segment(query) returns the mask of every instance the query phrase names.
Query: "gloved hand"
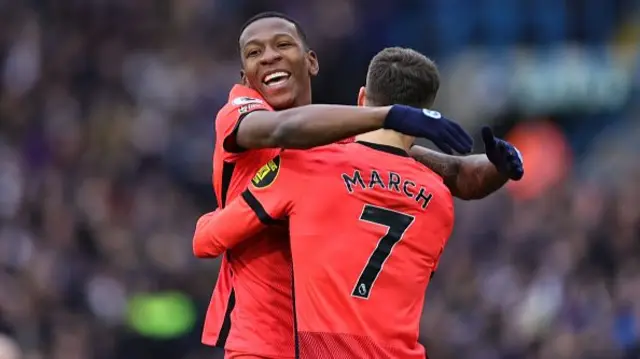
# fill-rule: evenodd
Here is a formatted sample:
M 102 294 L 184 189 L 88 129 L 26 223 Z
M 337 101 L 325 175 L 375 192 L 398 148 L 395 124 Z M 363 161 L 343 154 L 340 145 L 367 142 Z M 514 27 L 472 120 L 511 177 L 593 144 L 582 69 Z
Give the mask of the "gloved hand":
M 388 113 L 383 128 L 390 129 L 408 135 L 427 139 L 431 141 L 441 150 L 448 154 L 453 154 L 452 149 L 459 153 L 464 154 L 470 153 L 473 146 L 473 141 L 470 135 L 466 132 L 456 123 L 444 117 L 438 112 L 426 109 L 419 109 L 408 106 L 400 105 L 393 105 Z
M 482 137 L 485 147 L 485 152 L 490 162 L 493 163 L 500 173 L 506 175 L 511 179 L 517 181 L 521 179 L 524 175 L 523 160 L 521 155 L 517 148 L 508 142 L 495 137 L 490 127 L 486 126 L 482 128 Z

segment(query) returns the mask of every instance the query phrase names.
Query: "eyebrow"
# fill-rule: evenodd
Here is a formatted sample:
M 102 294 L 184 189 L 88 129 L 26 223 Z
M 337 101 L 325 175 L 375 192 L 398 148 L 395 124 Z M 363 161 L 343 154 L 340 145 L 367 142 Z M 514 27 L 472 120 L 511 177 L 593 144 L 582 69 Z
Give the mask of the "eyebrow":
M 276 33 L 272 38 L 287 37 L 291 39 L 296 40 L 296 38 L 290 34 L 288 33 Z M 254 44 L 258 44 L 263 42 L 257 39 L 249 39 L 242 47 L 243 49 L 249 45 Z

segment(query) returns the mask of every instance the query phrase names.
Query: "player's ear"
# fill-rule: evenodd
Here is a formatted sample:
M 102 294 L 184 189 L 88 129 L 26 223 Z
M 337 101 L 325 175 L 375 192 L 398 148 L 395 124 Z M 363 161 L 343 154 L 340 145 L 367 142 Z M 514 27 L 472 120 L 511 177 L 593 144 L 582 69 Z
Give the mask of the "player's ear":
M 310 50 L 306 52 L 308 53 L 306 57 L 310 76 L 315 76 L 318 74 L 319 70 L 319 64 L 317 56 L 315 52 L 311 50 Z
M 364 86 L 362 86 L 359 91 L 357 102 L 357 105 L 363 107 L 361 106 L 365 106 L 366 94 L 366 90 Z
M 245 71 L 244 70 L 240 70 L 241 85 L 248 86 L 248 84 Z

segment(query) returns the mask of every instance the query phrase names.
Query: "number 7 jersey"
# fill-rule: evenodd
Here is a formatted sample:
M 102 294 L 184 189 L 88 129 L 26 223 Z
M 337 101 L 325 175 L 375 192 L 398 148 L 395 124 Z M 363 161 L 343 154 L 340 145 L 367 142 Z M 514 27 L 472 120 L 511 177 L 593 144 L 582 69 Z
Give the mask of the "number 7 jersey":
M 301 358 L 403 358 L 425 358 L 425 350 L 418 342 L 419 323 L 424 303 L 425 291 L 451 233 L 453 224 L 453 199 L 441 178 L 397 148 L 364 142 L 332 145 L 304 151 L 286 150 L 263 167 L 256 175 L 247 191 L 218 214 L 218 225 L 225 228 L 215 231 L 215 242 L 225 248 L 234 245 L 250 232 L 288 217 L 293 262 L 295 319 L 297 338 L 297 356 Z

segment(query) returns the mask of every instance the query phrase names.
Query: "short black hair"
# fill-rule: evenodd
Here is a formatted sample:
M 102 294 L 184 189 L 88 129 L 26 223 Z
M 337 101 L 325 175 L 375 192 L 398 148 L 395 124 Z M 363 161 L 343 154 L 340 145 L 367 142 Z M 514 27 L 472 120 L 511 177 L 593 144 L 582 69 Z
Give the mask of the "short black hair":
M 255 15 L 245 22 L 241 28 L 239 37 L 244 31 L 248 26 L 257 21 L 262 19 L 271 18 L 279 18 L 287 21 L 293 24 L 306 50 L 308 50 L 309 46 L 306 34 L 302 28 L 298 21 L 287 15 L 283 13 L 272 11 L 268 11 L 266 12 L 262 12 Z
M 424 55 L 412 49 L 397 47 L 392 47 L 384 49 L 374 56 L 369 65 L 366 81 L 366 93 L 368 101 L 377 106 L 384 106 L 399 104 L 417 107 L 431 107 L 436 97 L 440 84 L 439 72 L 435 63 Z

